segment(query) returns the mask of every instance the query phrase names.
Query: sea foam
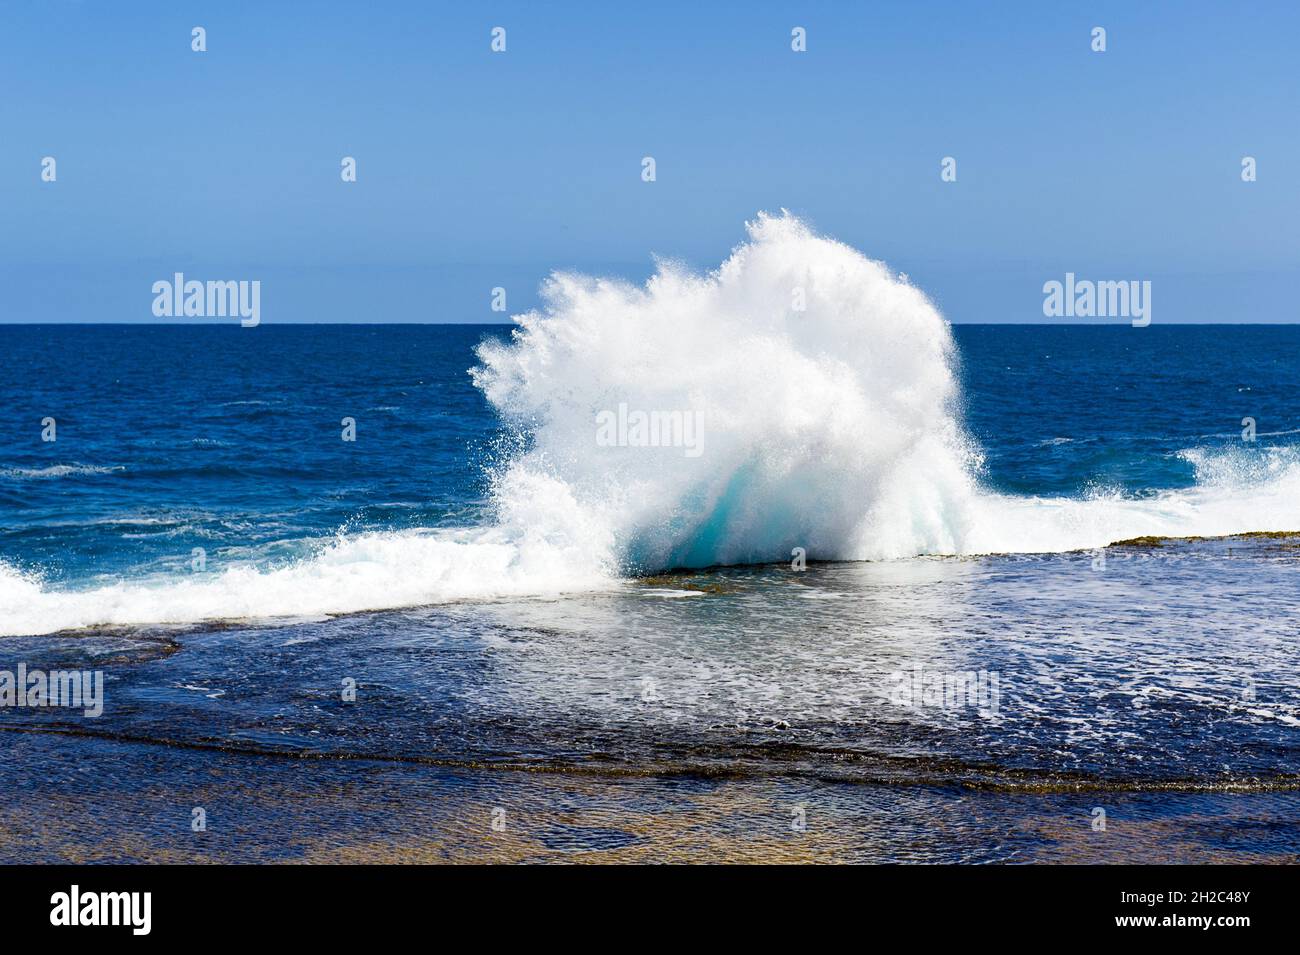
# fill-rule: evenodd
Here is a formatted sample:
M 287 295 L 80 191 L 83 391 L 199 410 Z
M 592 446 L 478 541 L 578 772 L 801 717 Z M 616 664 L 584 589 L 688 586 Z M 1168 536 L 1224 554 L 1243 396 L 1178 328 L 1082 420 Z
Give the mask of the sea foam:
M 83 590 L 51 589 L 35 575 L 0 564 L 0 634 L 38 634 L 99 624 L 122 625 L 314 616 L 503 596 L 544 595 L 617 587 L 628 576 L 679 567 L 787 561 L 797 547 L 811 560 L 885 560 L 930 555 L 1055 552 L 1095 548 L 1136 536 L 1223 535 L 1248 531 L 1300 529 L 1300 463 L 1294 453 L 1192 448 L 1183 453 L 1198 471 L 1195 487 L 1140 496 L 1100 492 L 1082 497 L 1013 497 L 980 488 L 980 453 L 962 431 L 951 329 L 927 297 L 903 277 L 787 215 L 759 217 L 721 268 L 703 275 L 666 261 L 645 285 L 556 273 L 543 287 L 544 308 L 518 317 L 511 342 L 482 344 L 472 378 L 503 419 L 522 435 L 521 448 L 492 475 L 493 524 L 460 530 L 371 533 L 325 541 L 296 563 L 269 569 L 240 565 L 185 577 L 153 576 Z M 597 422 L 617 410 L 621 429 L 631 410 L 692 417 L 698 454 L 658 443 L 597 441 Z
M 627 571 L 779 560 L 797 546 L 822 559 L 901 556 L 959 550 L 974 488 L 970 475 L 976 456 L 958 427 L 953 343 L 948 325 L 920 290 L 847 246 L 813 234 L 801 221 L 788 216 L 761 216 L 749 226 L 750 238 L 715 272 L 701 276 L 667 262 L 645 286 L 558 274 L 543 287 L 544 310 L 520 316 L 512 342 L 483 344 L 473 378 L 504 419 L 529 431 L 532 446 L 497 475 L 494 497 L 508 524 L 525 505 L 543 536 L 570 534 L 566 515 L 574 506 L 598 529 L 609 560 Z M 690 412 L 698 419 L 702 446 L 695 456 L 662 448 L 596 446 L 593 423 L 600 413 L 623 404 L 652 413 Z M 552 518 L 536 495 L 553 494 L 567 505 Z

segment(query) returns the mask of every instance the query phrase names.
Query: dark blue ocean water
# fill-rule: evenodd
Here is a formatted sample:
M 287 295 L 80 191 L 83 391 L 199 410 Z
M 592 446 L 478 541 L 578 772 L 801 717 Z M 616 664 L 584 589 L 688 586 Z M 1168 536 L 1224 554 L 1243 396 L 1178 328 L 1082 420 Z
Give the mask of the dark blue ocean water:
M 269 326 L 242 337 L 229 327 L 9 326 L 0 330 L 7 362 L 0 392 L 8 409 L 0 436 L 0 494 L 3 560 L 41 567 L 58 579 L 117 573 L 188 557 L 191 548 L 255 548 L 330 534 L 338 530 L 417 527 L 478 520 L 483 498 L 483 473 L 495 426 L 491 411 L 467 378 L 475 344 L 491 330 L 464 326 Z M 57 421 L 57 441 L 41 442 L 41 420 L 48 416 Z M 343 443 L 341 420 L 354 417 L 360 440 Z
M 146 844 L 192 853 L 163 815 L 140 821 L 139 800 L 165 800 L 154 785 L 212 787 L 246 833 L 278 827 L 281 851 L 311 836 L 315 814 L 253 793 L 299 791 L 308 772 L 341 800 L 318 812 L 358 820 L 374 783 L 398 803 L 483 791 L 493 801 L 552 799 L 535 775 L 475 777 L 488 766 L 646 776 L 637 785 L 564 796 L 615 814 L 683 796 L 672 779 L 737 779 L 746 825 L 766 825 L 767 799 L 801 799 L 849 818 L 902 818 L 917 834 L 900 845 L 851 826 L 835 836 L 840 857 L 999 860 L 1034 858 L 1283 858 L 1300 851 L 1294 819 L 1300 774 L 1300 548 L 1286 535 L 1130 544 L 1099 551 L 1040 553 L 706 569 L 624 581 L 596 592 L 492 593 L 492 561 L 464 571 L 490 595 L 412 602 L 411 584 L 471 558 L 418 535 L 311 564 L 323 540 L 491 525 L 490 476 L 521 445 L 469 380 L 476 344 L 508 329 L 459 326 L 63 327 L 0 326 L 0 626 L 0 666 L 88 666 L 106 671 L 104 715 L 91 719 L 61 710 L 2 711 L 3 728 L 57 731 L 16 748 L 81 779 L 77 816 L 139 827 Z M 977 480 L 1011 519 L 1028 509 L 1025 530 L 1102 495 L 1120 521 L 1159 519 L 1198 534 L 1198 521 L 1237 522 L 1226 531 L 1289 530 L 1300 422 L 1300 329 L 1288 327 L 956 327 L 962 423 L 985 459 Z M 996 707 L 902 702 L 890 691 L 916 673 L 996 676 Z M 266 612 L 355 585 L 365 611 Z M 1091 839 L 1096 807 L 1146 828 L 1127 842 Z M 18 828 L 49 824 L 25 800 L 1 807 Z M 221 578 L 215 591 L 189 565 L 198 547 Z M 602 845 L 637 840 L 612 822 L 600 827 Z M 256 766 L 254 789 L 228 789 L 241 766 Z M 214 837 L 231 859 L 258 849 Z M 1249 837 L 1226 842 L 1216 832 L 1249 825 Z M 343 418 L 355 418 L 357 441 L 341 441 Z M 41 441 L 44 418 L 56 419 L 57 441 Z M 1241 440 L 1244 417 L 1256 420 L 1256 441 Z M 787 832 L 788 806 L 772 807 Z
M 484 522 L 485 472 L 503 453 L 496 415 L 468 379 L 476 345 L 487 336 L 508 337 L 506 326 L 266 326 L 253 330 L 224 326 L 0 326 L 0 407 L 0 559 L 61 582 L 168 567 L 188 561 L 193 546 L 261 559 L 300 554 L 296 542 L 348 531 L 449 526 Z M 987 458 L 982 480 L 990 488 L 1023 495 L 1080 495 L 1099 487 L 1137 494 L 1194 484 L 1194 467 L 1178 453 L 1190 448 L 1241 447 L 1242 418 L 1256 419 L 1256 451 L 1294 444 L 1300 432 L 1300 329 L 1291 326 L 1069 327 L 956 326 L 966 425 Z M 358 441 L 340 441 L 343 417 L 355 418 Z M 41 441 L 45 417 L 56 419 L 57 441 Z

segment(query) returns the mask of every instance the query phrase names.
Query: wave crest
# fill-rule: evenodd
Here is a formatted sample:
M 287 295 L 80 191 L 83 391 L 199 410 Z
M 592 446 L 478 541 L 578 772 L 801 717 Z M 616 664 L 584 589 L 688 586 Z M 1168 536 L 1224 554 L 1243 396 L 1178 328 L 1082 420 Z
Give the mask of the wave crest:
M 963 514 L 974 487 L 969 476 L 974 454 L 953 412 L 958 392 L 949 327 L 921 291 L 846 245 L 815 235 L 795 217 L 762 215 L 748 226 L 749 237 L 718 270 L 701 276 L 668 261 L 645 286 L 558 273 L 545 284 L 543 310 L 520 316 L 512 342 L 481 345 L 474 380 L 504 419 L 527 430 L 531 446 L 497 475 L 493 494 L 506 522 L 521 509 L 547 523 L 545 533 L 566 535 L 571 528 L 536 494 L 552 494 L 575 505 L 599 531 L 587 542 L 609 562 L 629 571 L 770 561 L 801 547 L 814 559 L 911 556 L 918 549 L 958 548 Z M 598 443 L 596 421 L 620 407 L 650 415 L 690 414 L 699 425 L 698 455 L 680 448 Z
M 975 479 L 980 455 L 961 431 L 951 329 L 923 293 L 877 262 L 783 214 L 749 223 L 749 237 L 718 270 L 702 275 L 665 261 L 645 286 L 558 273 L 544 285 L 544 309 L 519 316 L 512 342 L 482 344 L 472 378 L 502 417 L 525 436 L 522 447 L 492 478 L 496 525 L 455 531 L 368 534 L 328 541 L 303 561 L 269 570 L 243 565 L 186 578 L 157 577 L 79 591 L 51 590 L 37 577 L 0 565 L 0 634 L 38 634 L 99 624 L 141 624 L 333 614 L 498 596 L 588 590 L 616 585 L 620 574 L 673 568 L 788 560 L 796 547 L 811 559 L 848 560 L 1080 550 L 1139 536 L 1220 536 L 1249 531 L 1300 530 L 1300 458 L 1293 449 L 1195 448 L 1183 452 L 1196 470 L 1196 487 L 1137 497 L 1101 492 L 1081 498 L 1011 497 L 981 489 Z M 639 412 L 683 425 L 668 436 L 685 439 L 688 419 L 697 443 L 633 440 L 631 417 Z M 601 434 L 602 415 L 619 425 Z

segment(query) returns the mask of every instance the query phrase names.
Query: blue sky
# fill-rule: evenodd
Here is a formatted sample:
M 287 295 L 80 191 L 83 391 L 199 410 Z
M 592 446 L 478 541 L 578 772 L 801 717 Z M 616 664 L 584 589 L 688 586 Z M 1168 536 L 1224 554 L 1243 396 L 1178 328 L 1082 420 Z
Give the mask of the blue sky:
M 909 274 L 954 322 L 1042 321 L 1042 283 L 1072 271 L 1086 278 L 1152 280 L 1155 321 L 1300 321 L 1295 285 L 1300 275 L 1300 5 L 1288 3 L 589 3 L 101 3 L 46 0 L 0 7 L 0 207 L 0 321 L 153 321 L 151 283 L 181 270 L 190 278 L 262 280 L 262 321 L 501 321 L 488 307 L 491 287 L 506 286 L 512 313 L 535 304 L 537 283 L 553 268 L 646 278 L 655 253 L 707 268 L 720 263 L 758 209 L 790 208 L 824 231 Z M 958 182 L 940 182 L 941 157 L 958 159 Z M 507 28 L 507 52 L 489 51 L 491 27 Z M 791 27 L 807 28 L 808 52 L 790 51 Z M 341 157 L 357 158 L 358 182 L 340 181 Z M 1239 163 L 1256 156 L 1259 181 L 1242 183 Z M 57 182 L 40 181 L 41 157 L 56 157 Z M 208 52 L 191 52 L 191 27 L 206 28 Z M 1090 51 L 1092 27 L 1107 28 L 1107 52 Z M 657 182 L 640 181 L 643 155 L 656 157 Z

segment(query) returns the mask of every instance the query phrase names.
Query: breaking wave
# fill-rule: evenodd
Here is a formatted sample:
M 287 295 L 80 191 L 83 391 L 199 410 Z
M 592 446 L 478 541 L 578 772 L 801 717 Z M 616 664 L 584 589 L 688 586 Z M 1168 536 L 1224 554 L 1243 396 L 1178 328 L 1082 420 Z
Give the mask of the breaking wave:
M 311 557 L 272 570 L 243 565 L 203 576 L 136 579 L 80 591 L 50 589 L 37 577 L 0 564 L 0 634 L 35 634 L 99 624 L 136 624 L 331 614 L 522 594 L 550 594 L 614 586 L 625 576 L 671 568 L 788 560 L 796 547 L 813 560 L 882 560 L 920 556 L 1071 551 L 1139 536 L 1215 536 L 1250 531 L 1300 529 L 1300 462 L 1293 451 L 1187 450 L 1198 476 L 1195 487 L 1137 496 L 1101 493 L 1076 498 L 1020 497 L 992 493 L 978 484 L 980 453 L 962 431 L 951 329 L 930 301 L 903 277 L 786 215 L 757 217 L 744 242 L 717 271 L 701 275 L 667 261 L 645 285 L 557 273 L 543 286 L 544 309 L 519 316 L 512 341 L 482 344 L 473 379 L 503 419 L 525 436 L 524 447 L 493 475 L 494 525 L 450 531 L 365 534 L 322 543 Z

